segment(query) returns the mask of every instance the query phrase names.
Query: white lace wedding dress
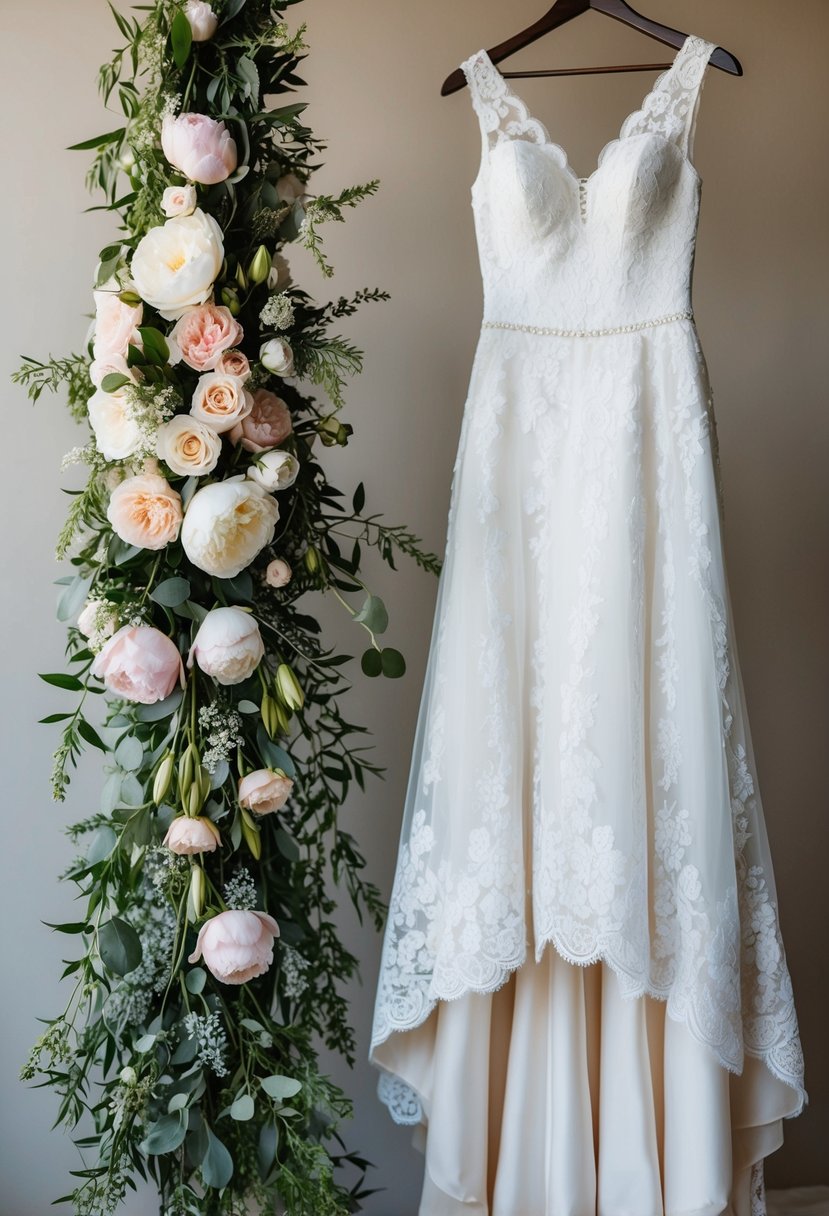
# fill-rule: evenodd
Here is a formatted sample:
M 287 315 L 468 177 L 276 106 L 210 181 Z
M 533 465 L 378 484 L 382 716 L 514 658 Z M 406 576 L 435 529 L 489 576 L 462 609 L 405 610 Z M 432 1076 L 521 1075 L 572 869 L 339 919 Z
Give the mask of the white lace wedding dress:
M 691 312 L 691 283 L 701 181 L 690 160 L 699 94 L 713 44 L 692 35 L 584 180 L 482 51 L 463 64 L 483 133 L 482 164 L 472 192 L 485 295 L 485 317 L 473 368 L 453 482 L 448 538 L 379 979 L 371 1057 L 381 1071 L 380 1093 L 397 1122 L 412 1123 L 426 1162 L 420 1216 L 754 1216 L 764 1211 L 762 1160 L 782 1143 L 782 1118 L 799 1113 L 805 1100 L 802 1058 L 737 655 L 722 544 L 722 503 L 711 387 Z

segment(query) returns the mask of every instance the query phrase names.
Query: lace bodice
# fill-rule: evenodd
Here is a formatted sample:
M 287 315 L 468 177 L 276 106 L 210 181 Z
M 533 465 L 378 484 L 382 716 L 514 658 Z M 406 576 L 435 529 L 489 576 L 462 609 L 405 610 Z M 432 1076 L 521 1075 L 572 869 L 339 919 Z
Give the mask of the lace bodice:
M 572 329 L 614 328 L 690 311 L 692 267 L 698 217 L 700 179 L 690 160 L 700 91 L 707 63 L 715 45 L 697 36 L 689 36 L 670 67 L 657 80 L 639 109 L 626 119 L 619 135 L 602 149 L 596 170 L 587 178 L 578 178 L 566 153 L 514 93 L 483 49 L 462 64 L 483 135 L 481 167 L 472 191 L 485 297 L 484 316 L 491 321 Z

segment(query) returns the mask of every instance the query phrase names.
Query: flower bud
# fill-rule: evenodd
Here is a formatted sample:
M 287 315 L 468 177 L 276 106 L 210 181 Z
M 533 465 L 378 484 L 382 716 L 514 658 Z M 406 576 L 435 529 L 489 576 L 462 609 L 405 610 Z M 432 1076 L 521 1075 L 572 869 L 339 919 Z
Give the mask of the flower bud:
M 277 695 L 288 709 L 292 711 L 301 709 L 304 703 L 304 693 L 291 668 L 288 664 L 283 663 L 278 666 L 275 679 Z
M 263 724 L 270 738 L 274 738 L 278 735 L 280 726 L 280 721 L 278 713 L 278 706 L 275 700 L 269 693 L 265 692 L 262 698 L 260 710 Z
M 249 813 L 245 809 L 240 810 L 242 835 L 254 859 L 259 860 L 261 856 L 261 839 L 259 830 Z
M 136 1070 L 130 1066 L 126 1066 L 119 1072 L 119 1079 L 122 1084 L 128 1086 L 132 1086 L 136 1084 L 138 1078 Z
M 195 779 L 190 786 L 186 799 L 186 810 L 188 815 L 192 817 L 198 817 L 205 799 L 199 779 Z
M 171 787 L 173 778 L 175 759 L 174 754 L 168 750 L 164 755 L 156 772 L 153 787 L 153 801 L 158 807 L 163 803 Z
M 247 274 L 251 283 L 258 285 L 266 280 L 270 271 L 272 262 L 270 253 L 265 245 L 260 245 L 249 264 Z
M 317 429 L 324 446 L 347 446 L 348 438 L 353 432 L 353 427 L 349 424 L 341 423 L 335 414 L 331 414 L 322 419 L 317 425 Z
M 222 303 L 228 308 L 233 316 L 237 316 L 241 310 L 240 302 L 237 292 L 232 288 L 224 287 L 221 292 Z
M 304 563 L 309 573 L 315 573 L 319 568 L 319 557 L 317 549 L 313 546 L 309 546 L 304 555 Z
M 240 262 L 237 266 L 235 278 L 240 289 L 246 290 L 248 286 L 248 282 L 244 270 Z
M 200 761 L 197 749 L 191 742 L 180 757 L 178 768 L 178 776 L 179 792 L 184 805 L 195 777 L 197 765 Z
M 201 866 L 196 863 L 191 866 L 191 872 L 190 891 L 189 891 L 191 907 L 194 914 L 194 919 L 200 918 L 204 907 L 205 879 L 204 872 Z

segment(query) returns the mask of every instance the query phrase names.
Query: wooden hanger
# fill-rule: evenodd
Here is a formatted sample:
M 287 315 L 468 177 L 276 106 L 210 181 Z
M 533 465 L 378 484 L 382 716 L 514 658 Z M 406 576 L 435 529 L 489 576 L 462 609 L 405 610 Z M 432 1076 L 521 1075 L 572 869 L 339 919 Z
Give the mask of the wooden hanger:
M 562 25 L 590 10 L 612 17 L 636 29 L 661 42 L 679 49 L 687 38 L 686 34 L 635 12 L 624 0 L 556 0 L 555 4 L 535 23 L 488 52 L 490 60 L 496 64 Z M 645 70 L 670 67 L 670 63 L 638 64 L 509 72 L 501 73 L 507 77 L 533 77 Z M 732 54 L 718 46 L 712 53 L 709 63 L 737 77 L 743 74 L 742 66 Z M 442 86 L 441 94 L 446 97 L 464 87 L 467 82 L 463 72 L 459 67 L 449 75 Z

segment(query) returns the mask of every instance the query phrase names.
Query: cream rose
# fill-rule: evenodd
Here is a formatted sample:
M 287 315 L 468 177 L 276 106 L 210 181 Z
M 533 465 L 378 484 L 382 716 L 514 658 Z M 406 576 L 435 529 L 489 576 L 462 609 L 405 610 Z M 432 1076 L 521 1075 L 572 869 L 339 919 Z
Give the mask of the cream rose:
M 272 338 L 261 346 L 259 355 L 260 361 L 265 368 L 274 374 L 286 377 L 292 376 L 294 372 L 294 360 L 292 348 L 286 340 L 279 338 Z
M 186 415 L 176 415 L 157 430 L 157 454 L 173 472 L 181 476 L 202 476 L 213 471 L 221 453 L 221 440 L 215 429 L 196 419 Z
M 114 285 L 112 289 L 98 289 L 93 292 L 96 309 L 93 349 L 93 356 L 97 360 L 115 355 L 126 356 L 128 344 L 141 342 L 137 333 L 137 327 L 141 325 L 143 314 L 143 306 L 127 304 L 120 299 L 120 288 Z
M 180 654 L 171 639 L 159 630 L 149 626 L 124 626 L 111 637 L 92 664 L 91 671 L 94 676 L 102 679 L 109 690 L 122 698 L 144 704 L 151 704 L 164 699 L 171 694 L 177 683 L 184 685 L 184 671 Z
M 289 409 L 283 400 L 267 390 L 259 389 L 253 396 L 252 410 L 230 433 L 230 439 L 242 446 L 245 450 L 258 453 L 277 446 L 286 439 L 292 430 L 292 421 Z
M 177 320 L 188 308 L 205 302 L 221 269 L 224 253 L 222 230 L 214 218 L 197 208 L 192 215 L 175 217 L 149 230 L 139 243 L 133 255 L 131 269 L 137 293 L 167 320 Z
M 107 516 L 115 532 L 125 543 L 149 550 L 162 549 L 177 538 L 182 520 L 181 496 L 157 473 L 144 473 L 125 479 L 112 491 Z
M 247 477 L 270 492 L 287 489 L 295 482 L 300 468 L 299 461 L 290 452 L 279 450 L 266 452 L 258 457 L 255 463 L 248 468 Z
M 180 186 L 172 186 L 165 189 L 162 196 L 162 209 L 166 217 L 171 218 L 178 216 L 186 216 L 193 213 L 197 204 L 197 196 L 195 187 L 191 184 Z
M 188 656 L 187 665 L 191 668 L 195 660 L 201 670 L 223 685 L 236 685 L 249 677 L 260 663 L 265 651 L 258 625 L 252 615 L 236 607 L 221 607 L 210 611 L 201 623 Z
M 134 455 L 141 447 L 141 434 L 137 423 L 131 416 L 127 402 L 122 393 L 107 393 L 99 388 L 88 401 L 87 406 L 89 421 L 95 437 L 96 446 L 103 457 L 109 461 L 125 460 Z
M 243 381 L 237 377 L 212 371 L 200 377 L 192 397 L 190 412 L 192 416 L 209 425 L 219 434 L 231 430 L 251 413 L 253 406 L 253 397 L 244 387 Z
M 168 115 L 163 119 L 161 133 L 162 149 L 168 161 L 192 181 L 208 185 L 217 184 L 227 179 L 237 167 L 237 150 L 235 142 L 224 123 L 195 112 L 185 112 L 176 117 Z
M 292 576 L 292 571 L 288 562 L 283 559 L 278 558 L 272 560 L 268 565 L 265 571 L 265 582 L 270 586 L 274 588 L 281 588 L 287 586 L 291 580 Z
M 272 541 L 279 515 L 279 509 L 274 498 L 254 482 L 234 478 L 208 485 L 196 492 L 187 508 L 181 532 L 181 540 L 188 559 L 199 569 L 220 578 L 234 578 L 253 561 L 260 551 Z
M 193 964 L 201 958 L 215 978 L 226 984 L 241 984 L 266 972 L 272 963 L 274 939 L 279 936 L 279 926 L 271 916 L 261 911 L 231 909 L 213 917 L 204 924 L 200 930 L 194 952 L 187 959 Z
M 212 852 L 222 843 L 219 831 L 209 818 L 198 816 L 191 817 L 184 815 L 173 820 L 163 841 L 164 845 L 174 853 L 181 855 L 193 855 L 199 853 Z
M 178 320 L 168 339 L 178 348 L 185 363 L 196 371 L 203 372 L 214 370 L 222 353 L 240 342 L 243 336 L 243 330 L 228 308 L 209 303 L 188 311 Z
M 235 349 L 222 352 L 217 362 L 214 370 L 223 374 L 233 375 L 242 380 L 246 380 L 250 377 L 251 371 L 249 361 L 242 351 Z
M 263 815 L 282 809 L 290 796 L 294 782 L 286 776 L 268 769 L 254 771 L 241 779 L 238 786 L 238 797 L 240 805 L 256 814 Z

